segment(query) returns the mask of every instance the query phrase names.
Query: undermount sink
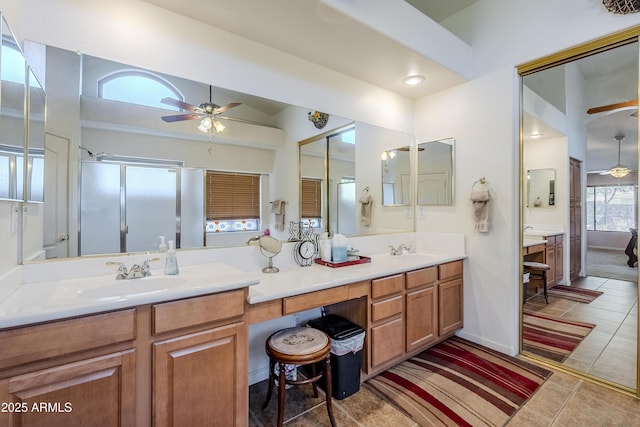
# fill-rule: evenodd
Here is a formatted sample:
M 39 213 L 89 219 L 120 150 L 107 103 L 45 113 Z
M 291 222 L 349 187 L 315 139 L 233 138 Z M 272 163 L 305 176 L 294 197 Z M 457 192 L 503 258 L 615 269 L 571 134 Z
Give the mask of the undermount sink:
M 112 301 L 144 295 L 159 294 L 166 292 L 170 289 L 181 285 L 187 281 L 179 275 L 175 276 L 158 275 L 134 279 L 115 280 L 111 280 L 99 286 L 78 291 L 78 296 L 89 299 L 106 300 Z

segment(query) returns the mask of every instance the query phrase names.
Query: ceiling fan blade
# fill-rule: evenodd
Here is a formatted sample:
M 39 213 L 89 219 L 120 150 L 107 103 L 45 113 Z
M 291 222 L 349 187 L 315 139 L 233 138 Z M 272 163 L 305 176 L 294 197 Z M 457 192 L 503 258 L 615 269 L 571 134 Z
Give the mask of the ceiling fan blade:
M 224 112 L 230 109 L 238 106 L 242 104 L 240 103 L 230 103 L 224 106 L 220 107 L 219 107 L 214 110 L 213 114 L 219 114 Z
M 163 116 L 161 117 L 163 121 L 170 123 L 180 121 L 198 119 L 202 117 L 200 114 L 188 113 L 186 114 L 177 115 L 169 116 Z
M 638 106 L 638 100 L 633 100 L 631 101 L 623 102 L 606 105 L 591 108 L 587 110 L 587 114 L 592 114 L 619 109 L 621 108 Z
M 199 112 L 200 110 L 198 107 L 172 98 L 166 97 L 161 100 L 161 103 L 175 107 L 187 111 L 195 112 Z

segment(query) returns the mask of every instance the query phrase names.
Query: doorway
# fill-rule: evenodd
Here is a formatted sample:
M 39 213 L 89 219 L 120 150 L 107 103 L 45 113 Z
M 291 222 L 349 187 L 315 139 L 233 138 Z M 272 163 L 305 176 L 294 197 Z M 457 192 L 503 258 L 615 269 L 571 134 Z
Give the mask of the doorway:
M 637 229 L 638 93 L 638 49 L 637 34 L 619 34 L 581 48 L 575 48 L 520 67 L 522 90 L 521 193 L 527 195 L 529 172 L 546 167 L 555 171 L 553 204 L 522 204 L 521 211 L 523 254 L 527 251 L 525 240 L 529 229 L 557 229 L 563 239 L 563 275 L 549 290 L 548 304 L 541 294 L 524 298 L 521 321 L 521 351 L 526 356 L 560 366 L 568 370 L 637 394 L 638 354 L 638 276 L 637 267 L 628 265 L 622 260 L 622 267 L 633 270 L 626 281 L 600 272 L 594 275 L 595 248 L 607 241 L 613 245 L 607 248 L 624 257 L 631 227 Z M 620 158 L 623 165 L 616 164 L 620 153 L 614 137 L 623 133 L 629 141 Z M 626 234 L 624 245 L 612 244 L 615 233 Z M 630 170 L 620 178 L 613 171 L 619 165 Z M 620 197 L 624 189 L 632 189 L 624 194 L 624 204 Z M 608 193 L 597 186 L 607 186 Z M 619 195 L 617 201 L 611 193 Z

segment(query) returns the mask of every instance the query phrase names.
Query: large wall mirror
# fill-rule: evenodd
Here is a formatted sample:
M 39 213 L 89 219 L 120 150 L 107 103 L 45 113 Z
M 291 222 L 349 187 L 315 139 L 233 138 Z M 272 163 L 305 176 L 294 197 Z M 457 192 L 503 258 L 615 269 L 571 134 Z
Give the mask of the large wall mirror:
M 417 145 L 417 206 L 432 205 L 451 205 L 454 201 L 454 191 L 455 141 L 453 137 L 440 140 L 426 142 L 422 142 Z
M 405 146 L 386 150 L 381 153 L 382 200 L 383 206 L 409 205 L 411 201 L 411 171 L 410 146 Z
M 555 206 L 555 189 L 556 171 L 552 168 L 548 168 L 544 169 L 535 169 L 527 170 L 526 176 L 527 194 L 526 199 L 528 208 L 547 208 Z
M 2 31 L 2 43 L 0 53 L 0 179 L 0 199 L 24 201 L 25 108 L 26 61 L 21 49 L 3 16 L 1 21 Z
M 47 91 L 45 164 L 45 200 L 39 226 L 43 237 L 37 243 L 48 259 L 114 253 L 157 249 L 160 234 L 170 238 L 174 232 L 182 248 L 243 246 L 250 237 L 277 223 L 271 204 L 275 199 L 286 201 L 285 230 L 270 229 L 282 241 L 288 237 L 287 223 L 299 221 L 299 186 L 292 182 L 298 167 L 290 161 L 298 154 L 298 142 L 351 125 L 351 136 L 361 144 L 345 142 L 349 131 L 323 141 L 331 173 L 321 172 L 316 176 L 330 185 L 325 196 L 326 228 L 349 235 L 374 234 L 395 231 L 413 231 L 413 224 L 404 213 L 375 213 L 375 226 L 366 226 L 360 221 L 356 199 L 365 187 L 379 192 L 379 170 L 366 165 L 380 164 L 378 155 L 384 141 L 399 146 L 411 145 L 413 140 L 410 135 L 331 115 L 326 128 L 319 131 L 308 119 L 309 109 L 266 99 L 123 64 L 54 47 L 39 45 L 46 54 L 46 68 L 40 78 Z M 167 198 L 168 221 L 176 224 L 175 230 L 133 230 L 134 224 L 122 219 L 134 214 L 116 202 L 116 195 L 99 199 L 114 199 L 113 205 L 82 204 L 89 201 L 94 192 L 83 190 L 83 180 L 91 177 L 98 169 L 112 173 L 114 182 L 134 182 L 133 171 L 163 171 L 177 191 Z M 200 205 L 205 197 L 202 183 L 188 171 L 213 171 L 258 177 L 260 199 L 257 229 L 244 228 L 253 218 L 224 226 L 237 228 L 238 232 L 221 232 L 219 225 L 205 227 L 197 213 L 186 212 L 187 206 L 199 205 L 184 201 L 186 196 L 192 196 Z M 217 105 L 240 104 L 224 112 L 219 120 L 225 128 L 202 132 L 200 120 L 164 121 L 161 117 L 183 114 L 181 109 L 160 101 L 166 96 L 195 106 L 211 101 Z M 119 100 L 114 95 L 118 90 L 119 77 L 134 77 L 151 75 L 159 84 L 141 91 L 128 90 L 132 101 Z M 83 237 L 96 236 L 96 230 L 87 227 L 100 227 L 100 218 L 111 221 L 115 235 L 97 238 L 110 243 L 103 249 L 81 244 Z M 158 89 L 163 90 L 154 102 L 145 104 L 136 98 Z M 135 234 L 149 240 L 131 245 L 127 244 Z M 33 246 L 30 241 L 29 252 L 24 253 L 24 260 L 32 260 Z M 139 193 L 141 198 L 150 195 L 143 184 Z M 337 195 L 343 195 L 350 204 L 338 202 Z M 194 225 L 193 232 L 187 232 L 189 217 Z M 172 168 L 179 168 L 180 178 L 177 182 Z M 142 227 L 153 223 L 143 220 L 135 223 Z M 130 200 L 129 207 L 146 205 Z M 84 190 L 90 190 L 92 182 L 86 181 Z M 379 195 L 373 203 L 381 206 Z M 303 174 L 316 177 L 315 171 Z M 69 184 L 53 187 L 55 182 Z M 89 220 L 88 213 L 99 221 Z
M 521 349 L 524 354 L 633 393 L 638 394 L 638 265 L 633 253 L 637 246 L 634 236 L 638 225 L 638 46 L 637 33 L 612 36 L 520 67 L 522 88 L 521 195 L 522 255 L 526 261 L 532 257 L 547 265 L 548 303 L 542 295 L 543 282 L 532 274 L 522 287 Z

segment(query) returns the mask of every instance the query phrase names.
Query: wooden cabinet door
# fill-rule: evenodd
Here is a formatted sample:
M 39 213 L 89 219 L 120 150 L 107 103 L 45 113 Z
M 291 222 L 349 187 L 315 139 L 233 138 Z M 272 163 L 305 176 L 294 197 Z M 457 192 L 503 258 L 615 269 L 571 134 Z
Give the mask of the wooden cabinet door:
M 545 252 L 545 261 L 547 265 L 549 265 L 550 269 L 547 273 L 547 286 L 550 287 L 555 284 L 556 270 L 556 264 L 555 245 L 547 244 Z
M 564 253 L 562 240 L 556 245 L 555 252 L 555 282 L 556 284 L 560 283 L 563 279 L 564 267 Z
M 405 313 L 406 319 L 406 351 L 409 352 L 426 345 L 435 340 L 438 336 L 438 317 L 437 313 L 438 307 L 436 286 L 432 286 L 412 292 L 407 293 L 406 298 L 406 309 Z
M 462 328 L 463 324 L 463 279 L 457 279 L 450 281 L 438 284 L 438 303 L 439 325 L 439 335 L 442 336 L 452 334 L 458 329 Z
M 153 426 L 246 426 L 248 422 L 248 368 L 247 327 L 243 321 L 233 324 L 155 343 L 153 349 L 154 372 L 153 377 Z
M 8 378 L 0 381 L 0 401 L 3 406 L 0 413 L 0 426 L 43 427 L 94 427 L 135 426 L 135 351 L 130 350 L 84 360 Z
M 399 357 L 404 353 L 403 333 L 403 329 L 404 317 L 398 318 L 371 328 L 371 369 L 391 361 Z

